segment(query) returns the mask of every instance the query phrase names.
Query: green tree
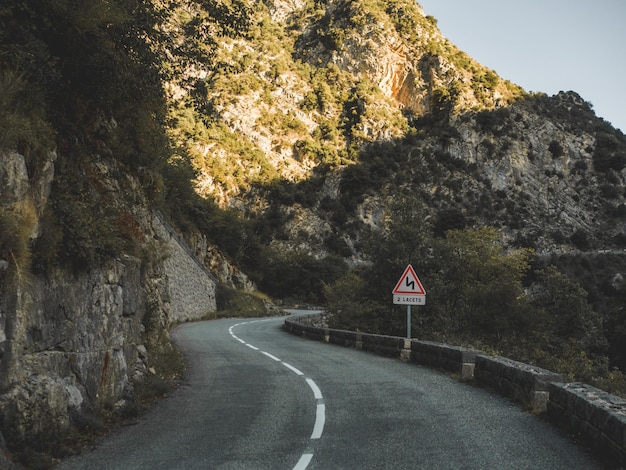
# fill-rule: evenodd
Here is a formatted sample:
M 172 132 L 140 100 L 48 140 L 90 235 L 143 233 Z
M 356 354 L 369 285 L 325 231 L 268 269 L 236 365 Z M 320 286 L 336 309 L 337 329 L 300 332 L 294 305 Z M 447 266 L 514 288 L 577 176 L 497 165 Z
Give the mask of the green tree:
M 430 224 L 421 204 L 413 195 L 400 194 L 395 197 L 386 216 L 383 229 L 371 231 L 364 242 L 363 250 L 369 264 L 352 272 L 334 284 L 327 286 L 324 291 L 327 310 L 331 313 L 331 324 L 336 327 L 350 328 L 350 324 L 362 331 L 373 333 L 405 335 L 406 330 L 406 321 L 401 307 L 392 304 L 392 290 L 399 277 L 408 264 L 413 264 L 419 273 L 427 269 L 432 241 Z
M 304 251 L 286 252 L 280 252 L 273 250 L 268 250 L 264 272 L 265 276 L 260 284 L 261 288 L 270 295 L 280 298 L 298 299 L 309 302 L 320 303 L 322 299 L 323 286 L 334 282 L 347 272 L 347 267 L 343 259 L 335 256 L 329 256 L 319 259 Z
M 608 374 L 607 340 L 603 333 L 603 319 L 587 301 L 587 292 L 578 284 L 553 266 L 549 266 L 544 270 L 538 272 L 537 293 L 531 297 L 531 307 L 536 310 L 544 321 L 536 326 L 538 333 L 535 338 L 535 344 L 531 351 L 531 360 L 547 368 L 561 372 L 569 378 L 593 383 L 596 378 Z
M 522 280 L 529 268 L 529 260 L 532 253 L 529 249 L 507 251 L 501 242 L 497 231 L 489 226 L 476 229 L 449 230 L 445 239 L 439 240 L 435 248 L 434 263 L 440 267 L 430 273 L 431 288 L 426 313 L 436 318 L 448 334 L 454 334 L 460 338 L 477 339 L 494 345 L 525 328 L 524 300 Z
M 388 304 L 391 300 L 391 292 L 397 280 L 408 264 L 413 264 L 417 271 L 421 272 L 428 269 L 428 264 L 431 257 L 432 239 L 432 228 L 422 204 L 414 195 L 398 195 L 394 199 L 386 216 L 382 230 L 371 231 L 364 244 L 364 249 L 372 266 L 369 270 L 364 270 L 363 275 L 367 282 L 370 296 Z

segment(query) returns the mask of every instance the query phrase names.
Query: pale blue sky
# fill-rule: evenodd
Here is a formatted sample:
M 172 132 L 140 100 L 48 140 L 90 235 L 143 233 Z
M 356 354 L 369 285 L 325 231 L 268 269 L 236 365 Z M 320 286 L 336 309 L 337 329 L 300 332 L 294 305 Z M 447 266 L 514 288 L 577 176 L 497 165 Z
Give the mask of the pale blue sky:
M 528 91 L 542 92 L 553 95 L 561 91 L 575 91 L 586 101 L 591 103 L 596 114 L 626 134 L 626 0 L 417 0 L 427 15 L 433 15 L 438 21 L 438 26 L 444 36 L 483 65 Z

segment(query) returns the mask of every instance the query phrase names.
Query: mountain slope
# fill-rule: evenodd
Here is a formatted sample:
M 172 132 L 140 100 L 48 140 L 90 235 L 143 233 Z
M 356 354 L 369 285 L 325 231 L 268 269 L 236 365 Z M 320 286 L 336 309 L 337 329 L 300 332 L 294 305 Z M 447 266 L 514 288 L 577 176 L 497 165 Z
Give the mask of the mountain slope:
M 197 187 L 204 196 L 216 197 L 225 205 L 260 205 L 267 188 L 285 187 L 284 179 L 296 184 L 313 177 L 338 181 L 351 192 L 377 192 L 385 186 L 406 186 L 421 194 L 434 214 L 455 211 L 469 224 L 488 222 L 502 228 L 508 240 L 523 245 L 531 240 L 540 251 L 569 248 L 571 236 L 578 232 L 602 248 L 609 248 L 624 235 L 614 217 L 623 205 L 625 136 L 594 115 L 590 105 L 574 93 L 562 93 L 554 97 L 527 93 L 471 59 L 448 42 L 436 28 L 436 22 L 412 2 L 266 2 L 254 9 L 235 2 L 246 28 L 215 36 L 210 60 L 180 69 L 187 82 L 177 81 L 175 101 L 179 104 L 173 132 L 183 136 L 198 173 Z M 328 219 L 317 207 L 324 198 L 334 199 L 320 182 L 321 192 L 307 195 L 310 217 Z M 383 144 L 393 147 L 393 161 L 382 155 L 368 156 L 368 146 Z M 351 187 L 368 183 L 351 181 L 354 173 L 367 173 L 373 187 Z M 384 167 L 377 176 L 372 157 Z
M 417 5 L 411 2 L 268 2 L 253 11 L 236 3 L 246 29 L 215 36 L 207 62 L 196 54 L 193 66 L 180 62 L 179 77 L 184 76 L 187 82 L 173 85 L 175 98 L 186 111 L 185 116 L 177 116 L 177 127 L 194 140 L 191 150 L 197 156 L 194 161 L 202 173 L 198 185 L 205 194 L 234 195 L 251 181 L 266 182 L 276 177 L 264 163 L 268 163 L 283 176 L 300 179 L 319 164 L 337 165 L 357 160 L 355 153 L 362 143 L 401 137 L 408 131 L 407 118 L 426 114 L 433 110 L 487 109 L 506 102 L 523 93 L 521 89 L 499 79 L 496 74 L 482 67 L 443 38 L 431 19 L 425 18 Z M 211 9 L 202 10 L 196 5 L 195 16 L 187 16 L 187 24 L 195 22 L 197 15 L 211 16 Z M 224 160 L 232 161 L 242 175 L 238 178 L 225 168 Z M 245 138 L 238 146 L 228 138 L 230 132 Z M 239 162 L 244 151 L 249 162 L 243 169 Z M 189 122 L 189 108 L 194 109 L 193 122 Z M 165 30 L 176 31 L 170 24 Z
M 604 316 L 608 331 L 621 331 L 624 285 L 615 282 L 626 269 L 621 259 L 626 242 L 625 208 L 626 137 L 594 114 L 592 106 L 572 90 L 552 96 L 525 92 L 457 49 L 437 29 L 436 22 L 413 1 L 268 1 L 257 4 L 241 2 L 220 3 L 236 28 L 214 29 L 205 59 L 179 60 L 170 80 L 170 103 L 176 103 L 170 130 L 197 169 L 196 188 L 205 198 L 215 198 L 221 206 L 235 208 L 250 224 L 254 235 L 241 242 L 238 260 L 266 292 L 280 298 L 308 292 L 311 301 L 320 302 L 322 282 L 330 283 L 350 266 L 368 265 L 364 244 L 371 230 L 382 231 L 393 212 L 393 202 L 410 194 L 414 210 L 441 238 L 448 229 L 489 226 L 496 228 L 503 243 L 510 248 L 532 248 L 537 253 L 536 266 L 552 261 L 566 270 L 578 266 L 572 277 L 586 285 L 591 300 Z M 213 9 L 188 1 L 194 13 L 184 18 L 190 26 L 199 17 L 221 24 Z M 164 25 L 181 16 L 175 8 Z M 613 256 L 602 268 L 601 257 Z

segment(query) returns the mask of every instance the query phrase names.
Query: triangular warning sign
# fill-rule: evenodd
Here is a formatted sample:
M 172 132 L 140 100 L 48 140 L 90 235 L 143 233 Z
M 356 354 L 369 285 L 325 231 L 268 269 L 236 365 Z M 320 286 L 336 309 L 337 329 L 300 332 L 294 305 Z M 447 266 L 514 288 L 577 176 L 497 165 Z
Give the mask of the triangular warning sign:
M 405 270 L 402 276 L 391 293 L 395 294 L 402 294 L 425 295 L 426 293 L 423 287 L 412 266 L 409 264 Z

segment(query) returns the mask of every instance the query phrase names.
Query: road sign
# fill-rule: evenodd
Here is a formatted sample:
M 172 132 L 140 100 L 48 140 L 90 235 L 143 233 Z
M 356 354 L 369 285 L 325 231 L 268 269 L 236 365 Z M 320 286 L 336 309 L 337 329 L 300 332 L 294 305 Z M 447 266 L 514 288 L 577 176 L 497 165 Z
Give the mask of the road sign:
M 392 292 L 394 295 L 394 303 L 395 303 L 395 294 L 402 294 L 412 296 L 425 296 L 426 293 L 412 266 L 409 264 L 398 282 Z
M 400 305 L 425 305 L 426 301 L 426 295 L 411 295 L 403 294 L 399 295 L 394 293 L 393 298 L 393 303 Z
M 412 266 L 409 264 L 393 290 L 393 303 L 396 304 L 407 305 L 407 338 L 411 338 L 411 305 L 425 305 L 425 295 L 426 293 Z

